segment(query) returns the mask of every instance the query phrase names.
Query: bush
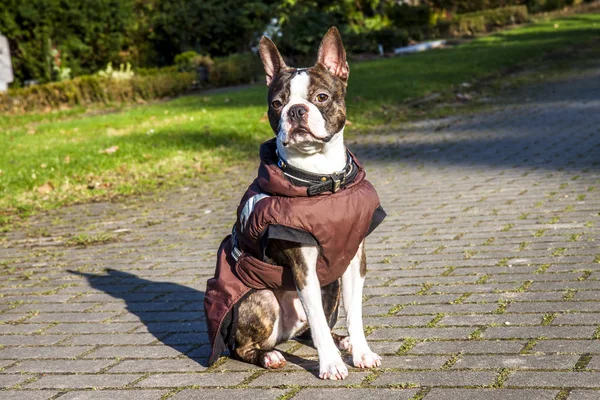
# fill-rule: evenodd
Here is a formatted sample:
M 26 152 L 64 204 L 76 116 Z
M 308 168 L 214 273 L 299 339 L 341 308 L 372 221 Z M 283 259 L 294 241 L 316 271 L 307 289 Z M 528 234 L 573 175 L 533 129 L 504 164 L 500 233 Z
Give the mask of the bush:
M 178 72 L 178 68 L 175 64 L 171 66 L 164 67 L 140 68 L 136 68 L 134 73 L 138 76 L 146 76 L 164 74 L 173 74 Z
M 257 77 L 263 73 L 262 67 L 258 55 L 251 53 L 243 53 L 239 54 L 234 54 L 225 57 L 215 58 L 211 70 L 210 68 L 209 83 L 217 87 L 234 85 L 255 82 Z
M 381 44 L 385 52 L 389 52 L 398 47 L 405 46 L 409 40 L 409 36 L 405 30 L 393 28 L 385 28 L 378 30 L 365 33 L 352 33 L 344 34 L 343 37 L 345 47 L 348 53 L 358 54 L 365 53 L 379 53 L 378 45 Z
M 374 37 L 374 38 L 377 43 L 382 45 L 385 52 L 389 52 L 394 50 L 395 48 L 407 45 L 409 40 L 408 33 L 404 30 L 392 28 L 385 28 L 378 31 L 372 32 L 370 35 Z
M 194 68 L 192 60 L 198 55 L 195 51 L 187 51 L 182 53 L 175 56 L 174 61 L 176 65 L 180 71 L 190 71 Z
M 470 35 L 478 33 L 488 32 L 496 28 L 510 25 L 518 23 L 523 23 L 528 21 L 528 12 L 526 6 L 512 6 L 507 7 L 457 15 L 451 23 L 449 30 L 450 34 L 459 36 L 466 35 Z M 440 31 L 444 28 L 441 26 Z
M 567 6 L 572 6 L 572 5 L 581 3 L 581 1 L 573 0 L 527 0 L 526 3 L 529 12 L 534 13 L 554 10 L 563 8 Z
M 387 11 L 388 17 L 394 26 L 398 28 L 403 28 L 407 29 L 411 27 L 417 27 L 420 29 L 426 29 L 430 23 L 432 15 L 432 12 L 429 6 L 425 5 L 412 6 L 405 3 L 400 4 L 394 3 Z
M 195 73 L 166 73 L 142 76 L 134 76 L 126 80 L 118 80 L 96 75 L 82 76 L 71 80 L 32 86 L 26 88 L 12 89 L 5 93 L 0 95 L 0 112 L 15 113 L 38 110 L 45 110 L 76 106 L 85 106 L 99 103 L 130 102 L 155 99 L 174 96 L 182 93 L 189 89 L 195 79 Z

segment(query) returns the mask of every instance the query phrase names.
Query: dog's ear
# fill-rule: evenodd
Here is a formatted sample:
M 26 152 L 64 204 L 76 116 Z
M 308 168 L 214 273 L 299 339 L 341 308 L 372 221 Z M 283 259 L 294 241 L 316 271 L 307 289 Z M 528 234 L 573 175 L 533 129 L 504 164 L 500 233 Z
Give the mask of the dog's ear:
M 338 30 L 335 26 L 330 28 L 323 38 L 320 46 L 318 52 L 317 62 L 322 64 L 333 74 L 343 80 L 346 84 L 349 76 L 349 66 L 346 60 L 346 53 Z
M 270 39 L 265 36 L 263 36 L 260 41 L 259 46 L 259 53 L 262 60 L 266 75 L 266 82 L 268 87 L 270 85 L 275 75 L 283 69 L 286 68 L 286 65 L 275 45 Z

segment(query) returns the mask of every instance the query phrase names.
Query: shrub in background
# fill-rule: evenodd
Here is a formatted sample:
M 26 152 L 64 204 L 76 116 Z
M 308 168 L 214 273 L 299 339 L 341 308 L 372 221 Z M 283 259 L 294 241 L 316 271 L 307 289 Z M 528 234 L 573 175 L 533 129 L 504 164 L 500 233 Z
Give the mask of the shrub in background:
M 195 74 L 189 72 L 164 73 L 141 76 L 132 76 L 128 79 L 116 79 L 106 76 L 93 75 L 83 76 L 70 80 L 32 86 L 25 88 L 11 89 L 7 92 L 0 95 L 0 112 L 15 113 L 53 109 L 76 106 L 84 106 L 101 103 L 107 104 L 111 103 L 132 102 L 169 97 L 181 94 L 189 89 L 195 78 Z
M 233 85 L 256 82 L 256 78 L 262 74 L 262 65 L 258 56 L 252 53 L 241 53 L 223 57 L 215 58 L 211 70 L 210 68 L 209 83 L 217 87 Z
M 451 35 L 457 36 L 472 35 L 478 33 L 488 32 L 496 28 L 515 24 L 527 22 L 529 17 L 526 6 L 512 6 L 501 8 L 481 11 L 457 15 L 454 20 L 450 23 L 448 30 Z

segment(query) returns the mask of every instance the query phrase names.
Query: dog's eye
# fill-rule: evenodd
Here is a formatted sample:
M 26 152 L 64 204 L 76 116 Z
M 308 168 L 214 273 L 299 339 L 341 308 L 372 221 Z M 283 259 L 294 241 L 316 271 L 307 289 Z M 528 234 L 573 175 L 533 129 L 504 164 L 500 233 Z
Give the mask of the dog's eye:
M 330 97 L 327 94 L 321 93 L 317 95 L 317 100 L 320 102 L 324 102 Z
M 273 101 L 272 104 L 273 108 L 277 109 L 281 107 L 282 105 L 281 101 L 277 100 Z

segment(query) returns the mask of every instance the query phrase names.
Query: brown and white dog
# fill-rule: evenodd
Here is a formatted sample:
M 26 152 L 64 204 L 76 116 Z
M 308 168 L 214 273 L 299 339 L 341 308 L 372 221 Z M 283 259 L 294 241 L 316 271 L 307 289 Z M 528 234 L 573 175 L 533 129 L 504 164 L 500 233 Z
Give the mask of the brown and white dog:
M 272 290 L 256 290 L 240 303 L 236 324 L 235 343 L 235 355 L 245 361 L 269 368 L 278 368 L 285 365 L 285 359 L 275 346 L 309 331 L 318 352 L 320 369 L 319 376 L 323 379 L 343 379 L 349 374 L 338 350 L 351 351 L 354 366 L 360 368 L 378 367 L 381 363 L 380 356 L 371 351 L 364 335 L 362 317 L 362 293 L 366 270 L 364 241 L 341 277 L 341 291 L 339 280 L 325 287 L 320 286 L 316 271 L 319 250 L 317 246 L 298 245 L 280 240 L 271 242 L 266 256 L 274 263 L 291 268 L 298 291 Z M 345 95 L 349 74 L 349 69 L 344 48 L 338 31 L 334 26 L 325 35 L 320 46 L 316 65 L 310 68 L 300 69 L 288 67 L 272 41 L 265 37 L 261 38 L 259 50 L 264 66 L 268 88 L 268 115 L 271 126 L 277 137 L 277 148 L 279 156 L 293 167 L 317 174 L 332 174 L 345 168 L 347 157 L 343 136 L 346 119 Z M 329 322 L 337 313 L 340 291 L 343 299 L 349 336 L 343 337 L 331 333 Z

